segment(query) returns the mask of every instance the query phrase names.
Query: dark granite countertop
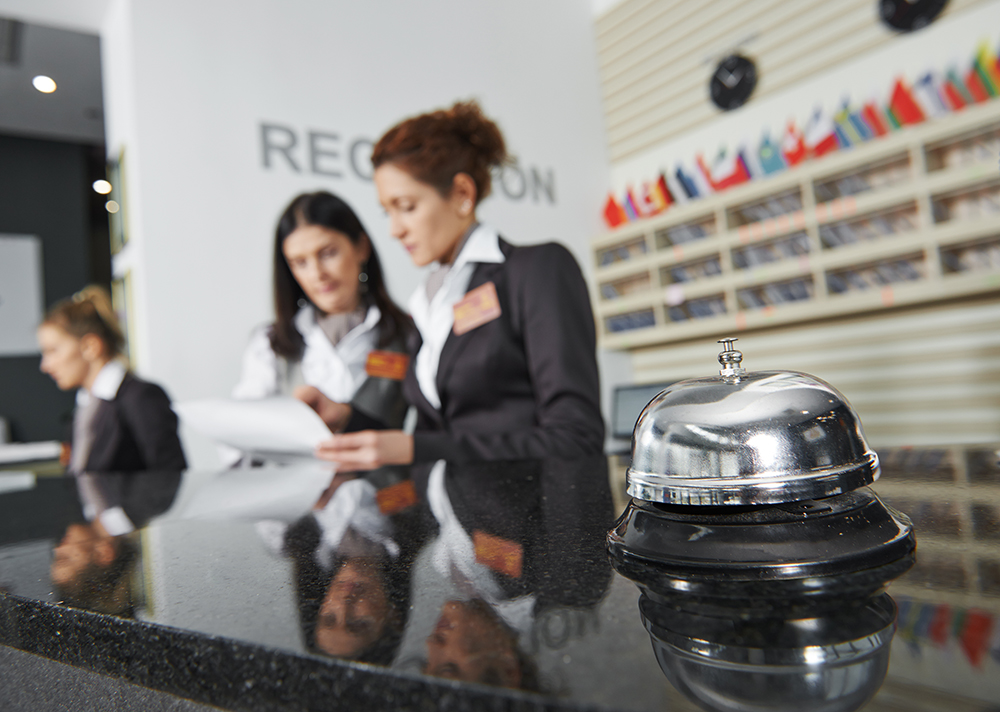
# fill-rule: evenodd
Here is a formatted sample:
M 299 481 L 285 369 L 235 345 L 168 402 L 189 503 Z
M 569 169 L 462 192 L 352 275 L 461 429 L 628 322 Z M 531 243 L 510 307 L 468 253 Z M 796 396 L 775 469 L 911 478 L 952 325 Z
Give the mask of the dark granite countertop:
M 539 461 L 385 470 L 355 480 L 317 468 L 259 468 L 218 472 L 148 473 L 79 483 L 71 478 L 0 472 L 0 645 L 209 705 L 244 710 L 367 709 L 548 709 L 695 710 L 699 703 L 717 709 L 1000 710 L 1000 475 L 993 447 L 882 451 L 883 476 L 874 488 L 884 501 L 912 517 L 919 542 L 916 564 L 883 594 L 831 596 L 820 606 L 707 608 L 641 590 L 609 564 L 605 538 L 624 502 L 617 487 L 622 467 L 616 460 Z M 100 519 L 107 527 L 88 524 L 83 512 L 114 512 Z

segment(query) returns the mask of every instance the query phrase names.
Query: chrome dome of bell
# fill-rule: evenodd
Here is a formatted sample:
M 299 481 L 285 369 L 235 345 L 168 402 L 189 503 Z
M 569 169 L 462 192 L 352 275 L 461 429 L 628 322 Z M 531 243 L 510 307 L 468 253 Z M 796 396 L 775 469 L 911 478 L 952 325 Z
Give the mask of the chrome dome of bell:
M 879 477 L 879 459 L 866 443 L 858 416 L 842 394 L 827 383 L 807 374 L 785 371 L 746 372 L 741 366 L 742 354 L 731 347 L 734 339 L 723 339 L 724 350 L 718 358 L 723 367 L 719 376 L 681 381 L 668 387 L 651 401 L 641 413 L 633 432 L 631 465 L 627 472 L 627 493 L 640 500 L 681 505 L 761 505 L 820 498 L 843 493 L 872 483 Z

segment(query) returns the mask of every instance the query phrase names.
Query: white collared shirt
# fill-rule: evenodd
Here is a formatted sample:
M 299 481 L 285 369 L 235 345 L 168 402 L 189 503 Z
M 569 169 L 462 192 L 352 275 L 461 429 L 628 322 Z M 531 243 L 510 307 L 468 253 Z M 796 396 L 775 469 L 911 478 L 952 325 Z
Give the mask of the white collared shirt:
M 314 386 L 334 402 L 349 402 L 367 377 L 365 369 L 368 354 L 376 347 L 378 340 L 378 324 L 382 314 L 376 305 L 371 305 L 363 322 L 345 335 L 336 346 L 332 343 L 317 322 L 315 309 L 307 304 L 295 315 L 295 326 L 303 336 L 305 346 L 301 361 L 302 376 L 305 383 Z M 278 359 L 271 347 L 266 325 L 255 331 L 244 354 L 241 378 L 233 392 L 234 399 L 256 399 L 279 395 L 281 387 Z
M 428 401 L 436 408 L 440 408 L 440 396 L 435 382 L 441 353 L 454 324 L 453 308 L 466 294 L 476 263 L 502 263 L 506 260 L 499 246 L 499 235 L 494 228 L 481 224 L 471 234 L 432 300 L 428 300 L 424 283 L 419 286 L 410 298 L 408 304 L 413 320 L 421 335 L 422 345 L 415 362 L 415 374 L 421 390 Z
M 93 443 L 92 420 L 95 413 L 94 408 L 88 408 L 94 398 L 108 402 L 115 399 L 127 372 L 127 367 L 120 360 L 111 360 L 101 368 L 89 391 L 81 387 L 76 394 L 77 411 L 74 417 L 74 448 L 70 470 L 78 474 L 77 483 L 85 516 L 89 522 L 99 518 L 108 535 L 115 536 L 126 534 L 134 530 L 134 526 L 120 506 L 107 507 L 91 482 L 91 476 L 82 471 Z M 87 421 L 78 423 L 76 419 L 82 417 Z
M 76 402 L 78 406 L 83 406 L 90 402 L 91 396 L 106 401 L 113 401 L 127 372 L 127 367 L 120 361 L 116 359 L 110 361 L 102 367 L 95 379 L 89 392 L 83 388 L 78 390 L 76 396 Z

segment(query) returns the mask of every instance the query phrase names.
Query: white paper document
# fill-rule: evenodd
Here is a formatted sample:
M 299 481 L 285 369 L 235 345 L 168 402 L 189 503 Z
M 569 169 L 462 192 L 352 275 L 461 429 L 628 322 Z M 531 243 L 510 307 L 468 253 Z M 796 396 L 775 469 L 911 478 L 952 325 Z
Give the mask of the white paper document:
M 175 404 L 173 409 L 185 424 L 223 444 L 250 453 L 281 461 L 313 457 L 313 452 L 319 443 L 331 437 L 331 431 L 310 407 L 297 399 L 286 397 L 276 397 L 256 400 L 208 399 Z
M 61 444 L 57 441 L 42 441 L 44 442 L 21 443 L 12 443 L 0 444 L 0 464 L 39 461 L 58 460 L 61 452 Z

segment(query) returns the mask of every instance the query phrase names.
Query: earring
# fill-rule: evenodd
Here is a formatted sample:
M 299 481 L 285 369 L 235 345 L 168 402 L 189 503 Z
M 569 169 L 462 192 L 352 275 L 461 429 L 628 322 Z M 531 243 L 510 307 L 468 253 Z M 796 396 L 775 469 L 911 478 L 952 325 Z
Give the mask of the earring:
M 308 301 L 307 300 L 303 298 L 299 298 L 297 301 L 297 305 L 299 308 L 303 308 L 308 305 Z
M 368 289 L 368 284 L 369 277 L 366 270 L 366 263 L 363 263 L 361 269 L 359 273 L 358 279 L 361 284 L 360 287 L 360 292 L 363 294 L 367 293 Z
M 470 211 L 472 206 L 471 201 L 466 199 L 461 206 L 461 210 L 463 214 L 467 215 Z

